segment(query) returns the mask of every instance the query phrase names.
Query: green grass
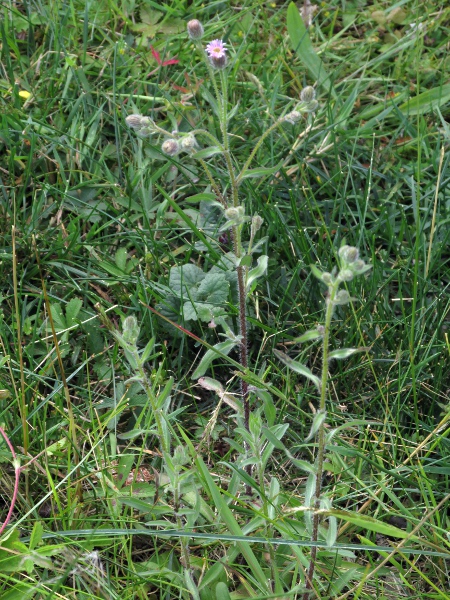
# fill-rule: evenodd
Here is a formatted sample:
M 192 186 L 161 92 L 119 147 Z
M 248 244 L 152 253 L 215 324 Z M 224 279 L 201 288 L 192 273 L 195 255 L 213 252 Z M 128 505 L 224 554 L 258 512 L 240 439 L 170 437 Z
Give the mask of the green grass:
M 275 358 L 277 348 L 321 374 L 321 347 L 298 345 L 294 339 L 323 321 L 324 289 L 311 273 L 311 263 L 331 271 L 342 241 L 357 247 L 373 269 L 347 286 L 355 302 L 336 310 L 331 347 L 363 347 L 371 350 L 331 363 L 327 428 L 337 430 L 327 450 L 323 487 L 330 504 L 324 520 L 312 598 L 447 599 L 450 563 L 448 493 L 450 484 L 449 395 L 450 251 L 449 56 L 450 10 L 437 2 L 331 2 L 319 4 L 309 34 L 312 47 L 293 48 L 288 2 L 120 2 L 2 2 L 0 53 L 0 282 L 0 422 L 23 466 L 13 516 L 0 538 L 0 598 L 7 600 L 73 598 L 202 598 L 302 598 L 311 545 L 304 505 L 308 490 L 306 467 L 318 451 L 314 437 L 306 442 L 318 401 L 315 387 Z M 224 265 L 225 244 L 218 243 L 217 218 L 194 198 L 209 185 L 198 161 L 162 156 L 158 137 L 141 140 L 124 124 L 127 114 L 149 114 L 167 129 L 201 127 L 218 136 L 218 121 L 208 104 L 208 76 L 185 33 L 186 22 L 195 16 L 205 24 L 206 40 L 223 37 L 232 49 L 228 78 L 231 105 L 240 104 L 230 126 L 233 156 L 242 166 L 261 134 L 285 111 L 292 110 L 303 86 L 317 82 L 318 110 L 294 126 L 282 125 L 266 138 L 251 167 L 282 165 L 275 176 L 244 180 L 240 189 L 249 215 L 257 213 L 265 220 L 257 238 L 270 263 L 249 301 L 250 371 L 243 376 L 256 388 L 253 425 L 268 456 L 263 473 L 248 474 L 240 457 L 244 433 L 237 425 L 235 412 L 225 401 L 216 412 L 218 397 L 191 378 L 204 352 L 203 345 L 150 310 L 149 306 L 212 346 L 222 339 L 203 321 L 183 322 L 179 299 L 171 288 L 171 268 L 192 263 L 206 272 Z M 105 325 L 120 329 L 125 316 L 134 316 L 140 325 L 139 350 L 155 338 L 144 365 L 153 397 L 162 405 L 173 447 L 183 446 L 184 456 L 161 456 L 152 410 L 123 348 Z M 8 446 L 0 439 L 0 523 L 6 519 L 14 489 L 14 471 Z M 207 372 L 238 400 L 237 354 L 217 358 Z M 336 545 L 327 548 L 323 541 L 333 515 L 338 521 Z M 220 158 L 206 159 L 223 186 L 227 177 Z M 232 294 L 225 309 L 231 326 L 237 331 L 237 306 Z M 178 58 L 177 65 L 159 66 L 150 47 L 165 60 Z

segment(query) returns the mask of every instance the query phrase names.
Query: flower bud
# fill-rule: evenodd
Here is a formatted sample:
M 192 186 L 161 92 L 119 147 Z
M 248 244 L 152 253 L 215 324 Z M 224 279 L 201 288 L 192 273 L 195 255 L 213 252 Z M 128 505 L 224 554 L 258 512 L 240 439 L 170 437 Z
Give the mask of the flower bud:
M 139 131 L 142 127 L 142 119 L 144 118 L 139 115 L 135 114 L 130 114 L 132 115 L 128 115 L 125 119 L 126 124 L 132 129 Z
M 340 248 L 339 253 L 341 260 L 347 264 L 354 263 L 359 257 L 359 250 L 355 247 L 345 245 Z
M 340 290 L 337 294 L 335 298 L 334 303 L 336 305 L 343 305 L 348 304 L 351 300 L 352 299 L 349 294 L 346 290 Z
M 306 112 L 310 113 L 316 111 L 319 105 L 318 101 L 316 100 L 312 100 L 312 101 L 306 104 L 303 109 Z
M 301 101 L 307 103 L 311 103 L 314 99 L 315 101 L 315 91 L 313 87 L 312 86 L 308 86 L 304 88 L 303 88 L 301 92 L 300 97 Z
M 293 124 L 294 124 L 300 120 L 302 116 L 300 112 L 295 110 L 285 115 L 284 120 Z
M 195 40 L 200 39 L 202 38 L 204 34 L 204 30 L 203 26 L 199 20 L 195 19 L 191 20 L 187 23 L 187 31 L 190 38 L 190 39 Z
M 354 278 L 354 274 L 353 271 L 347 268 L 348 269 L 342 269 L 339 274 L 339 279 L 342 281 L 348 282 L 352 280 Z
M 168 139 L 162 143 L 161 149 L 163 153 L 169 156 L 173 156 L 177 155 L 180 151 L 180 146 L 177 140 L 173 139 Z
M 130 316 L 125 318 L 123 322 L 123 338 L 127 343 L 131 344 L 135 344 L 139 336 L 140 329 L 137 320 L 134 316 Z
M 252 217 L 251 229 L 252 227 L 253 236 L 260 229 L 262 225 L 264 220 L 257 214 Z
M 334 280 L 333 276 L 328 272 L 324 272 L 323 274 L 322 272 L 321 278 L 322 282 L 329 286 L 333 284 Z
M 244 207 L 242 206 L 239 206 L 235 207 L 231 207 L 227 209 L 224 211 L 225 217 L 229 220 L 240 220 L 244 215 Z
M 195 148 L 196 144 L 196 140 L 194 136 L 192 135 L 188 135 L 184 137 L 183 137 L 180 142 L 181 149 L 186 152 L 190 152 Z

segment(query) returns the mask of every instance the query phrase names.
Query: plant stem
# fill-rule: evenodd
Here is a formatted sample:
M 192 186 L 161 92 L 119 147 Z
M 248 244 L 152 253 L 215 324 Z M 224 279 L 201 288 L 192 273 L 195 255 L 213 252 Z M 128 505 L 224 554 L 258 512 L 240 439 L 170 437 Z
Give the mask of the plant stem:
M 326 409 L 327 384 L 328 380 L 329 346 L 331 323 L 334 310 L 334 302 L 339 286 L 340 282 L 339 278 L 329 287 L 326 302 L 326 309 L 323 339 L 321 384 L 319 410 L 324 414 Z M 314 506 L 313 525 L 311 539 L 312 542 L 318 542 L 319 523 L 320 519 L 318 511 L 320 507 L 321 484 L 323 473 L 323 467 L 325 451 L 325 423 L 324 421 L 319 425 L 318 436 L 318 446 L 316 480 L 314 500 Z M 303 600 L 308 600 L 309 596 L 309 592 L 312 588 L 316 562 L 317 552 L 317 546 L 312 546 L 310 558 L 310 563 L 306 580 L 306 591 L 303 596 Z

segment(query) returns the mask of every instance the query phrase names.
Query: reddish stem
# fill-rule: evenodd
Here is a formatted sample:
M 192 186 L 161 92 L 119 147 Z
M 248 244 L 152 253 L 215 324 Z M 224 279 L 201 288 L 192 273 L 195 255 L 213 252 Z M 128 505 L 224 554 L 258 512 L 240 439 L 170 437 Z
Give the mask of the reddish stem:
M 16 455 L 13 447 L 9 439 L 4 430 L 0 426 L 0 433 L 3 437 L 7 444 L 11 452 L 13 459 L 15 470 L 15 481 L 13 494 L 9 510 L 6 518 L 4 522 L 0 528 L 0 536 L 8 524 L 11 518 L 17 497 L 18 491 L 20 474 L 21 470 L 16 458 Z

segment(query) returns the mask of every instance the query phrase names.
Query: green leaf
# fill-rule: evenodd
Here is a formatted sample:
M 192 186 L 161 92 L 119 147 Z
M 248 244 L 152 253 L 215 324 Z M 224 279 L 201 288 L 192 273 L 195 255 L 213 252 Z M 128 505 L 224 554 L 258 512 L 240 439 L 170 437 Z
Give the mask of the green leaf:
M 370 349 L 367 347 L 361 347 L 359 348 L 344 348 L 335 350 L 331 352 L 330 351 L 329 357 L 328 355 L 329 360 L 334 359 L 344 359 L 356 353 L 361 352 L 367 351 Z
M 56 331 L 61 331 L 67 329 L 66 321 L 60 304 L 51 304 L 50 309 L 54 324 Z
M 321 514 L 329 517 L 333 516 L 355 525 L 363 529 L 368 530 L 385 535 L 403 539 L 408 537 L 412 540 L 418 541 L 420 538 L 411 534 L 404 530 L 366 515 L 343 510 L 333 509 L 329 510 L 320 511 Z
M 307 442 L 313 438 L 325 420 L 327 415 L 325 411 L 323 411 L 323 412 L 319 410 L 314 416 L 314 417 L 310 432 L 304 441 Z
M 314 383 L 319 392 L 321 388 L 321 383 L 319 378 L 313 374 L 309 368 L 302 364 L 292 359 L 282 352 L 275 349 L 274 353 L 276 357 L 292 370 L 302 375 Z
M 257 266 L 250 270 L 247 276 L 247 280 L 246 285 L 247 291 L 249 291 L 253 282 L 258 278 L 262 276 L 266 272 L 268 264 L 268 256 L 263 255 L 258 258 L 257 262 Z
M 197 379 L 205 374 L 206 371 L 212 362 L 218 355 L 215 350 L 219 351 L 221 354 L 226 355 L 239 343 L 239 340 L 226 340 L 215 345 L 210 349 L 206 352 L 192 376 L 192 379 Z
M 426 91 L 412 98 L 399 106 L 400 111 L 407 115 L 411 116 L 419 114 L 423 114 L 431 111 L 436 108 L 438 108 L 450 101 L 450 83 Z
M 82 307 L 82 299 L 74 297 L 67 304 L 65 310 L 67 327 L 70 327 L 76 324 L 76 320 L 80 311 Z
M 309 35 L 299 11 L 294 2 L 290 2 L 287 12 L 287 27 L 292 46 L 295 51 L 302 62 L 319 85 L 324 85 L 325 81 L 329 80 L 329 76 L 322 61 L 313 48 Z M 335 100 L 338 99 L 338 95 L 332 87 L 331 92 Z M 327 84 L 326 89 L 328 93 L 331 86 Z
M 197 159 L 206 159 L 217 154 L 223 154 L 223 149 L 217 146 L 210 146 L 192 154 L 192 158 Z
M 229 284 L 224 273 L 208 273 L 201 282 L 196 293 L 198 298 L 212 304 L 223 304 L 228 300 L 229 290 Z
M 231 598 L 227 585 L 223 582 L 219 582 L 216 586 L 215 590 L 215 594 L 216 600 L 231 600 Z
M 173 267 L 171 268 L 169 278 L 169 286 L 173 292 L 177 293 L 180 297 L 185 296 L 189 299 L 188 291 L 191 296 L 195 297 L 195 293 L 200 283 L 205 277 L 205 273 L 197 266 L 189 263 L 184 265 Z
M 243 532 L 239 524 L 236 520 L 232 512 L 210 474 L 208 469 L 200 457 L 197 457 L 196 464 L 198 469 L 199 475 L 204 481 L 204 485 L 229 532 L 236 536 L 243 536 Z M 261 591 L 268 591 L 269 585 L 267 578 L 261 566 L 250 545 L 247 541 L 238 541 L 236 542 L 250 569 L 254 578 L 259 584 Z
M 298 343 L 303 343 L 308 341 L 312 341 L 318 339 L 322 337 L 322 334 L 319 333 L 317 329 L 313 329 L 306 332 L 297 338 L 294 339 L 293 342 Z
M 116 251 L 115 256 L 115 263 L 118 268 L 123 272 L 125 273 L 126 271 L 126 265 L 127 261 L 128 253 L 127 249 L 125 247 L 121 247 Z
M 239 184 L 243 179 L 254 178 L 258 178 L 273 174 L 280 170 L 284 164 L 284 160 L 275 165 L 271 167 L 260 167 L 252 169 L 248 169 L 242 174 L 237 177 L 237 183 Z

